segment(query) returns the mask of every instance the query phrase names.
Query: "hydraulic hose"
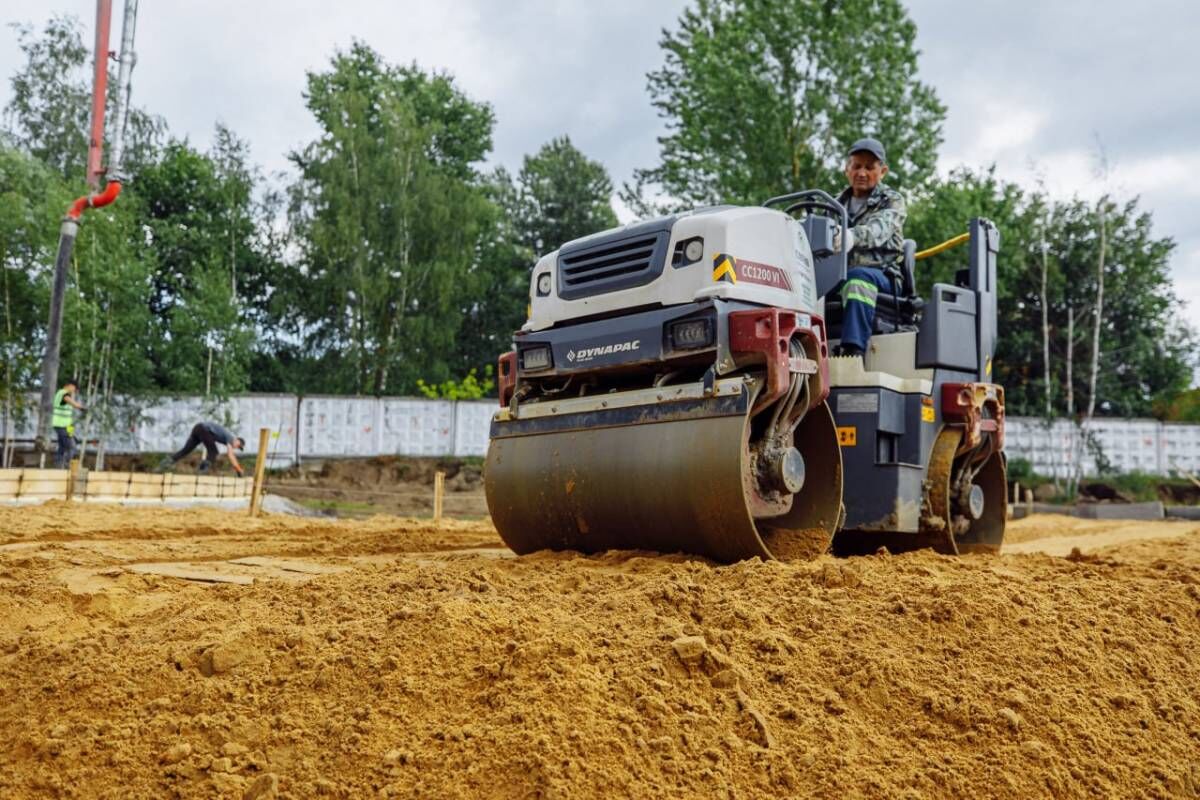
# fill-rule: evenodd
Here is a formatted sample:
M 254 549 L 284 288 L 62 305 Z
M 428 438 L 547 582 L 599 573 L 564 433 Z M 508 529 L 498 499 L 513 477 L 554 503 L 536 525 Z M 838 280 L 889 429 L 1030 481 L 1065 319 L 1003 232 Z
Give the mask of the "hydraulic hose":
M 970 233 L 964 233 L 959 235 L 927 249 L 920 251 L 915 254 L 915 260 L 922 260 L 942 252 L 946 250 L 968 241 L 970 237 Z

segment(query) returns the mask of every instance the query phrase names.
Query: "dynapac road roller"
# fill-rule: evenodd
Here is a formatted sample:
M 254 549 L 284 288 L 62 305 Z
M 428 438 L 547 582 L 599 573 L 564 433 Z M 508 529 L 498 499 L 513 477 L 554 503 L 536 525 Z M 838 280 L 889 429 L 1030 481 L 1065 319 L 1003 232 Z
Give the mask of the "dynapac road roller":
M 641 549 L 699 554 L 724 563 L 750 558 L 804 558 L 830 549 L 845 553 L 930 547 L 945 553 L 999 550 L 1006 518 L 1003 389 L 990 381 L 996 332 L 996 227 L 976 218 L 964 237 L 969 254 L 953 285 L 937 283 L 927 301 L 914 296 L 915 245 L 908 241 L 902 259 L 885 266 L 894 277 L 895 293 L 878 295 L 874 335 L 864 356 L 830 357 L 840 336 L 841 305 L 837 290 L 845 278 L 852 237 L 845 209 L 823 191 L 805 191 L 772 199 L 761 207 L 713 207 L 632 224 L 572 241 L 538 260 L 531 274 L 530 317 L 499 362 L 500 409 L 493 418 L 485 474 L 486 501 L 499 534 L 513 551 Z

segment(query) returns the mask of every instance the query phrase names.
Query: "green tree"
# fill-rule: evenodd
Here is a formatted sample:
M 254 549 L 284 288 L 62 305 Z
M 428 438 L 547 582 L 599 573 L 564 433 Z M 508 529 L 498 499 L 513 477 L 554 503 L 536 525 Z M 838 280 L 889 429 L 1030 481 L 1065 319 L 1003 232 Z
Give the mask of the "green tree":
M 212 153 L 200 153 L 186 142 L 170 141 L 156 161 L 139 172 L 130 204 L 136 203 L 145 233 L 140 257 L 155 265 L 146 300 L 156 333 L 146 351 L 155 365 L 157 384 L 170 391 L 225 395 L 247 389 L 254 342 L 253 325 L 267 323 L 273 281 L 278 280 L 278 261 L 264 243 L 262 229 L 270 223 L 260 216 L 253 194 L 258 176 L 248 164 L 247 146 L 225 127 L 218 126 Z
M 12 434 L 13 421 L 35 411 L 25 408 L 25 390 L 36 383 L 43 338 L 48 294 L 47 264 L 53 263 L 57 231 L 54 221 L 61 217 L 69 196 L 65 185 L 55 172 L 28 154 L 14 147 L 0 134 L 0 360 L 0 440 Z
M 1166 394 L 1157 399 L 1154 404 L 1154 410 L 1155 416 L 1167 421 L 1186 422 L 1200 422 L 1200 388 L 1189 388 L 1189 389 Z
M 84 44 L 79 21 L 72 16 L 56 16 L 49 19 L 40 34 L 28 25 L 17 25 L 18 45 L 25 57 L 25 63 L 11 79 L 12 96 L 5 110 L 6 127 L 14 142 L 66 179 L 80 184 L 85 176 L 90 124 L 90 107 L 92 92 L 91 49 Z M 135 107 L 130 109 L 126 129 L 125 171 L 135 174 L 141 165 L 153 159 L 166 125 L 161 119 Z M 110 131 L 117 89 L 114 71 L 110 70 L 106 108 L 106 122 Z
M 322 128 L 321 136 L 291 156 L 301 175 L 292 192 L 292 220 L 301 253 L 292 295 L 296 310 L 293 329 L 319 365 L 319 389 L 379 394 L 413 389 L 418 376 L 437 382 L 451 378 L 450 358 L 461 315 L 459 299 L 488 213 L 486 197 L 477 185 L 476 166 L 491 148 L 492 109 L 461 94 L 449 76 L 423 73 L 415 67 L 390 66 L 363 43 L 335 56 L 328 71 L 308 74 L 307 104 Z
M 479 256 L 472 268 L 472 291 L 464 305 L 463 320 L 456 348 L 463 370 L 490 367 L 500 353 L 510 349 L 512 334 L 526 319 L 531 269 L 539 256 L 554 250 L 568 241 L 616 226 L 618 221 L 611 204 L 613 185 L 604 165 L 585 156 L 565 135 L 549 141 L 536 154 L 527 156 L 515 180 L 501 167 L 489 176 L 484 188 L 493 207 L 479 244 Z
M 526 319 L 531 270 L 536 259 L 535 250 L 526 244 L 527 234 L 518 226 L 522 207 L 516 185 L 508 171 L 501 166 L 483 180 L 482 189 L 488 201 L 477 243 L 477 256 L 468 269 L 467 291 L 461 296 L 461 322 L 455 346 L 458 363 L 456 373 L 461 374 L 480 369 L 492 369 L 498 356 L 511 348 L 512 334 Z
M 1157 399 L 1172 396 L 1189 385 L 1194 363 L 1194 333 L 1179 323 L 1182 308 L 1171 283 L 1169 261 L 1175 243 L 1152 235 L 1150 215 L 1140 210 L 1135 199 L 1119 205 L 1106 197 L 1099 205 L 1081 201 L 1053 202 L 1040 192 L 1028 192 L 996 178 L 994 171 L 957 170 L 945 179 L 933 181 L 912 199 L 906 233 L 925 248 L 963 232 L 968 218 L 981 215 L 995 222 L 1000 231 L 998 315 L 999 336 L 995 366 L 996 379 L 1005 387 L 1009 414 L 1044 415 L 1046 367 L 1042 339 L 1041 271 L 1045 252 L 1052 408 L 1054 415 L 1075 416 L 1085 410 L 1090 396 L 1089 378 L 1090 342 L 1096 293 L 1100 213 L 1104 215 L 1106 230 L 1105 298 L 1100 335 L 1101 366 L 1096 388 L 1096 405 L 1100 413 L 1123 416 L 1150 415 Z M 953 249 L 918 264 L 918 284 L 925 293 L 933 282 L 952 282 L 955 271 L 966 266 L 962 249 Z M 1067 381 L 1067 360 L 1072 360 L 1070 385 Z
M 521 244 L 539 255 L 552 251 L 570 240 L 616 226 L 618 221 L 611 204 L 613 186 L 607 171 L 601 163 L 589 159 L 571 143 L 568 136 L 552 139 L 534 155 L 526 156 L 517 180 L 518 190 L 514 198 L 516 204 L 509 212 L 515 214 L 515 223 Z
M 661 165 L 636 172 L 633 186 L 627 185 L 621 197 L 635 209 L 647 211 L 646 192 L 661 192 L 676 204 L 691 206 L 725 202 L 754 205 L 772 196 L 804 188 L 832 188 L 841 185 L 846 150 L 856 139 L 870 134 L 887 145 L 892 186 L 917 187 L 933 173 L 945 110 L 931 88 L 917 79 L 916 28 L 899 0 L 697 0 L 660 41 L 666 64 L 648 75 L 648 91 L 668 130 L 660 139 Z

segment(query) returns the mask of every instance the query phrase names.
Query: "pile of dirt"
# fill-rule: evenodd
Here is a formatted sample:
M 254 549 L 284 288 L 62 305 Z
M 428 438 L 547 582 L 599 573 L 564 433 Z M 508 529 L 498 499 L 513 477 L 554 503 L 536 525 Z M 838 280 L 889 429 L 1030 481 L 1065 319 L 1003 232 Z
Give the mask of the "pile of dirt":
M 250 797 L 875 797 L 1186 796 L 1199 790 L 1200 664 L 1200 535 L 1194 527 L 1183 535 L 1108 549 L 1095 561 L 1034 555 L 952 558 L 923 553 L 789 564 L 752 561 L 724 568 L 694 559 L 619 552 L 596 557 L 543 553 L 518 559 L 486 554 L 403 554 L 297 584 L 270 580 L 247 586 L 202 586 L 115 571 L 111 589 L 72 590 L 58 575 L 70 565 L 54 542 L 0 551 L 0 757 L 0 795 Z M 128 510 L 130 530 L 157 528 L 155 513 Z M 119 591 L 158 598 L 152 607 L 103 599 Z M 241 524 L 231 519 L 211 536 L 242 536 Z M 466 527 L 483 541 L 489 528 Z M 431 531 L 411 522 L 414 537 Z
M 446 475 L 444 512 L 449 516 L 468 518 L 484 518 L 488 513 L 483 489 L 482 466 L 477 462 L 454 458 L 414 458 L 398 456 L 382 456 L 360 459 L 331 459 L 307 462 L 287 470 L 268 474 L 267 485 L 269 490 L 291 499 L 344 516 L 353 517 L 376 513 L 404 515 L 427 515 L 432 513 L 434 476 L 439 470 Z
M 453 491 L 469 491 L 482 489 L 482 466 L 455 458 L 420 458 L 400 456 L 377 456 L 357 459 L 327 459 L 294 467 L 278 473 L 280 480 L 300 480 L 327 487 L 360 489 L 389 488 L 401 484 L 433 486 L 435 472 L 442 471 L 446 476 L 446 489 Z
M 1159 499 L 1166 505 L 1200 505 L 1200 486 L 1190 483 L 1186 484 L 1174 483 L 1161 483 L 1157 489 Z

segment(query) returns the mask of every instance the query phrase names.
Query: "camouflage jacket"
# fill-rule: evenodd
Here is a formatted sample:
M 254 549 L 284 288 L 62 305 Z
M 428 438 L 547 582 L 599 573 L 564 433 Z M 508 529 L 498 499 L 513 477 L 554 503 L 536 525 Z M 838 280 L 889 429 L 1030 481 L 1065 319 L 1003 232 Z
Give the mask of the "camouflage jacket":
M 903 253 L 903 225 L 907 215 L 905 200 L 900 193 L 881 184 L 877 185 L 867 199 L 865 206 L 856 214 L 851 214 L 849 223 L 853 230 L 855 245 L 849 257 L 849 266 L 875 265 L 896 260 Z M 852 189 L 846 188 L 837 200 L 846 207 L 848 212 Z

